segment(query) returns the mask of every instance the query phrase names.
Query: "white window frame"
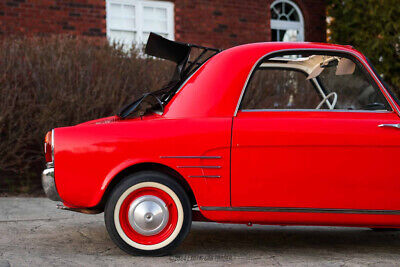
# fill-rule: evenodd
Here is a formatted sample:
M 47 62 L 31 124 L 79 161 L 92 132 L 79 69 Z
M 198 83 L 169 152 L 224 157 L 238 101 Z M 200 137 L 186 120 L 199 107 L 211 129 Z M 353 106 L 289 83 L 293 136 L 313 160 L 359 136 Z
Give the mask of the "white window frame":
M 299 22 L 289 21 L 271 19 L 270 21 L 271 33 L 273 29 L 276 30 L 288 30 L 292 29 L 294 30 L 298 30 L 299 34 L 298 35 L 298 42 L 303 42 L 304 40 L 304 20 L 302 12 L 298 5 L 292 1 L 288 0 L 276 0 L 271 4 L 270 9 L 270 13 L 273 8 L 276 5 L 280 3 L 284 3 L 293 6 L 299 17 Z
M 167 34 L 167 38 L 174 41 L 174 34 L 175 36 L 174 27 L 174 3 L 166 1 L 140 0 L 106 0 L 106 28 L 107 38 L 109 39 L 112 30 L 121 30 L 116 28 L 112 29 L 109 22 L 110 16 L 110 8 L 111 4 L 122 4 L 134 6 L 135 10 L 135 17 L 134 15 L 135 22 L 135 26 L 131 32 L 137 33 L 134 41 L 134 45 L 141 45 L 145 43 L 144 36 L 143 13 L 144 7 L 165 8 L 167 13 L 167 32 L 162 32 L 162 34 Z

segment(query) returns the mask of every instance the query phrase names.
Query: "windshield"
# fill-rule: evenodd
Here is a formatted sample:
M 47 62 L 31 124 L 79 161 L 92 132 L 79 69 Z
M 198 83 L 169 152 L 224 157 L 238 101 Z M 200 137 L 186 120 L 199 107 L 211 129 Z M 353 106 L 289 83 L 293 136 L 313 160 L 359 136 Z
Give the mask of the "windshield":
M 396 104 L 400 106 L 399 95 L 399 89 L 397 88 L 391 88 L 383 79 L 374 66 L 368 58 L 366 58 L 368 63 L 375 75 L 379 80 L 389 94 L 396 103 Z

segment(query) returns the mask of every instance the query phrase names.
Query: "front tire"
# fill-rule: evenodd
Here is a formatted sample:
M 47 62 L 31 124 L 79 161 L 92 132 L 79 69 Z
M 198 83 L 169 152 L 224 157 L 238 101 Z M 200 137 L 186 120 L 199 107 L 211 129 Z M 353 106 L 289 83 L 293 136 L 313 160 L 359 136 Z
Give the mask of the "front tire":
M 117 246 L 126 252 L 132 255 L 159 256 L 168 254 L 182 242 L 190 230 L 192 219 L 191 205 L 188 197 L 184 190 L 177 182 L 166 175 L 158 172 L 150 171 L 142 171 L 129 176 L 122 180 L 113 190 L 106 204 L 105 211 L 105 222 L 107 230 L 111 238 Z

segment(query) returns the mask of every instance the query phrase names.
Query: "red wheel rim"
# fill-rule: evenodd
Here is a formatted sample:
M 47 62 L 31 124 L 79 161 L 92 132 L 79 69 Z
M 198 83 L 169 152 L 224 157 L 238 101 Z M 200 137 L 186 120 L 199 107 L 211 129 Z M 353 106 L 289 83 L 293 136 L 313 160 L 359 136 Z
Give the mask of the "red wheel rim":
M 176 205 L 174 201 L 171 196 L 162 190 L 157 188 L 151 187 L 144 187 L 136 190 L 129 194 L 123 201 L 120 208 L 119 215 L 119 219 L 121 227 L 126 236 L 133 241 L 140 244 L 147 245 L 152 245 L 160 243 L 167 239 L 174 231 L 176 227 L 178 219 L 178 213 Z M 154 235 L 147 236 L 140 233 L 135 230 L 130 223 L 129 218 L 129 209 L 132 203 L 137 199 L 143 196 L 152 196 L 156 197 L 160 199 L 165 203 L 169 213 L 168 221 L 164 228 L 158 233 Z

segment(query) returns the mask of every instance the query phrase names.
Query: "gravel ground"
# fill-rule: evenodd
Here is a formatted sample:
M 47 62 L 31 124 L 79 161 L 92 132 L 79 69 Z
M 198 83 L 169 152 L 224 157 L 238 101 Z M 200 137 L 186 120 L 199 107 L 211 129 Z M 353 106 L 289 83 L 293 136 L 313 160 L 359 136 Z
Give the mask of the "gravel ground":
M 400 232 L 375 232 L 364 228 L 308 227 L 253 226 L 210 223 L 194 223 L 188 237 L 172 255 L 163 257 L 132 257 L 119 250 L 109 238 L 104 225 L 103 214 L 89 215 L 57 210 L 54 202 L 43 198 L 0 198 L 0 267 L 9 266 L 95 266 L 123 265 L 154 266 L 184 265 L 223 266 L 229 265 L 236 266 L 250 265 L 261 266 L 271 265 L 294 266 L 363 266 L 367 265 L 378 266 L 400 266 Z

